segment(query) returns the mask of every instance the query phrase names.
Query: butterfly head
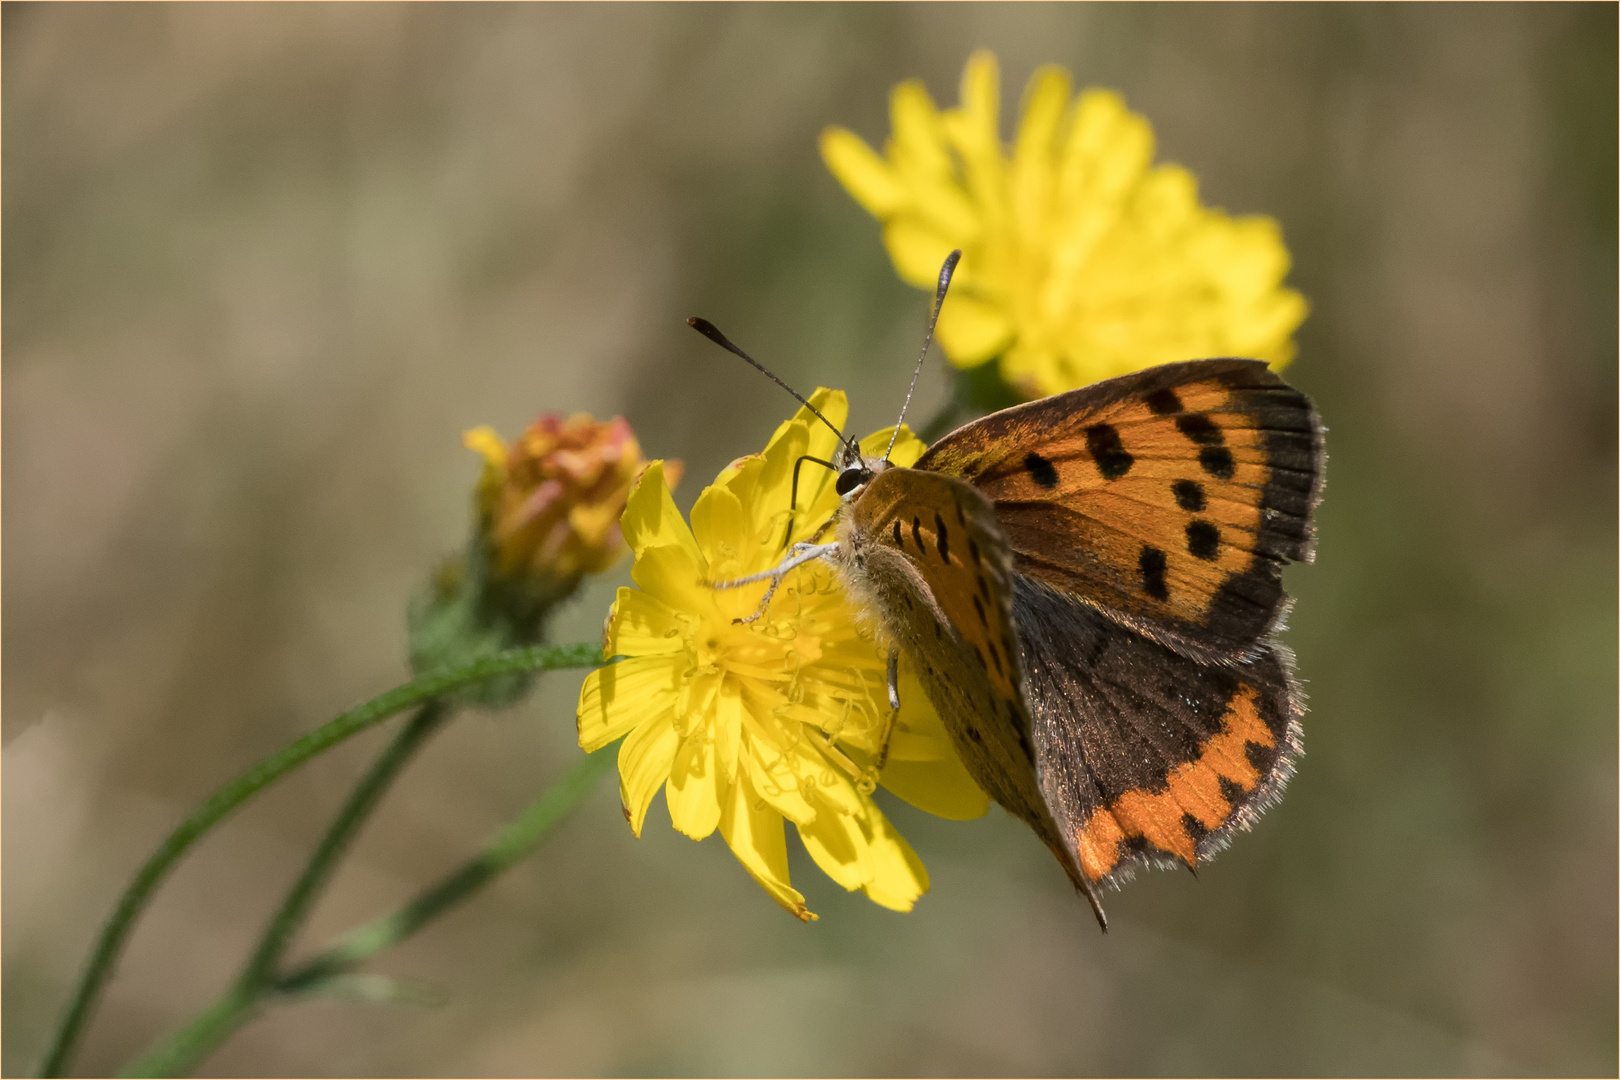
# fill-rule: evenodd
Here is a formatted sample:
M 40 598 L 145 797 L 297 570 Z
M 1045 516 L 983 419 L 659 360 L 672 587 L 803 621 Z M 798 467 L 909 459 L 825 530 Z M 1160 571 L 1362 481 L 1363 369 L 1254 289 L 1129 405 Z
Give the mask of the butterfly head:
M 846 502 L 857 497 L 871 479 L 879 473 L 891 467 L 891 463 L 885 458 L 869 457 L 860 454 L 858 444 L 849 443 L 841 446 L 835 458 L 836 472 L 835 491 Z

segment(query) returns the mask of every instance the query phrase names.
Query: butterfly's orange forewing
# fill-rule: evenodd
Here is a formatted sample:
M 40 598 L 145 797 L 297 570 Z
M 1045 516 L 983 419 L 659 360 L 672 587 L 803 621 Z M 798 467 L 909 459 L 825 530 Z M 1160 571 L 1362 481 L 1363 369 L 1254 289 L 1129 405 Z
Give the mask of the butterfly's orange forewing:
M 1254 360 L 1218 360 L 1166 365 L 999 412 L 956 430 L 929 450 L 915 467 L 967 479 L 990 500 L 1022 573 L 1051 585 L 1144 634 L 1202 658 L 1223 661 L 1247 656 L 1276 624 L 1285 606 L 1279 568 L 1284 562 L 1310 557 L 1310 515 L 1320 483 L 1321 430 L 1308 400 Z

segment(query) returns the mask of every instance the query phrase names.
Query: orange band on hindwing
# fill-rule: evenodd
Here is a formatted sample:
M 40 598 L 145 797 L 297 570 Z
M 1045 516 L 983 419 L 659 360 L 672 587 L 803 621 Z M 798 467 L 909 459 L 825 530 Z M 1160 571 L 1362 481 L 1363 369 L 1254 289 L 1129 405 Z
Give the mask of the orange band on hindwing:
M 1233 805 L 1221 791 L 1222 778 L 1249 793 L 1262 781 L 1261 771 L 1248 759 L 1247 747 L 1250 743 L 1273 750 L 1277 741 L 1259 714 L 1257 690 L 1246 685 L 1229 703 L 1220 731 L 1205 743 L 1198 758 L 1172 769 L 1161 791 L 1128 790 L 1108 806 L 1095 810 L 1077 835 L 1077 846 L 1082 868 L 1089 880 L 1098 881 L 1114 870 L 1121 860 L 1121 842 L 1140 836 L 1151 847 L 1191 865 L 1196 865 L 1196 841 L 1184 820 L 1189 815 L 1206 830 L 1218 829 L 1233 813 Z

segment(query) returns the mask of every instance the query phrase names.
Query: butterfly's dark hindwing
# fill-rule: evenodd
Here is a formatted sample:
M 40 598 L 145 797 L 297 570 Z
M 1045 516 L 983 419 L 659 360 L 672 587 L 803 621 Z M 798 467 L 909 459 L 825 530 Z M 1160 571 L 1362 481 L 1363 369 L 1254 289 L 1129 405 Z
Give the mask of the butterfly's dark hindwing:
M 1247 664 L 1202 664 L 1124 628 L 1043 583 L 1020 575 L 1015 578 L 1014 616 L 1023 651 L 1024 688 L 1038 759 L 1038 781 L 1052 816 L 1089 881 L 1117 885 L 1137 866 L 1179 862 L 1191 866 L 1220 850 L 1235 829 L 1246 829 L 1279 794 L 1300 751 L 1301 702 L 1286 650 L 1268 641 Z
M 1320 493 L 1323 461 L 1322 428 L 1308 399 L 1254 360 L 1203 360 L 1157 367 L 995 413 L 952 432 L 927 452 L 915 467 L 964 478 L 990 499 L 1021 573 L 1045 582 L 1123 625 L 1199 660 L 1228 663 L 1255 656 L 1287 610 L 1280 572 L 1285 562 L 1310 559 L 1314 537 L 1310 518 Z

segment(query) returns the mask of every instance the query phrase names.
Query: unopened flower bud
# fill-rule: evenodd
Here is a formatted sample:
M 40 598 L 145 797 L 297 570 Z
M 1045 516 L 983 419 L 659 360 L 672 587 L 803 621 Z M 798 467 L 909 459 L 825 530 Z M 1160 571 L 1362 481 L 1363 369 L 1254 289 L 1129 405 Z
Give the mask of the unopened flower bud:
M 464 433 L 464 444 L 484 457 L 484 468 L 476 489 L 474 533 L 466 551 L 442 566 L 411 611 L 412 665 L 419 671 L 541 641 L 547 614 L 578 587 L 584 575 L 608 570 L 626 551 L 619 523 L 631 486 L 647 464 L 631 428 L 622 417 L 600 422 L 584 412 L 567 418 L 552 412 L 541 416 L 508 446 L 494 430 L 484 425 Z M 487 683 L 477 699 L 486 704 L 502 704 L 522 694 L 527 678 Z M 679 475 L 679 462 L 665 464 L 665 475 Z

